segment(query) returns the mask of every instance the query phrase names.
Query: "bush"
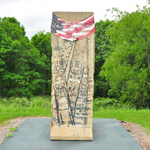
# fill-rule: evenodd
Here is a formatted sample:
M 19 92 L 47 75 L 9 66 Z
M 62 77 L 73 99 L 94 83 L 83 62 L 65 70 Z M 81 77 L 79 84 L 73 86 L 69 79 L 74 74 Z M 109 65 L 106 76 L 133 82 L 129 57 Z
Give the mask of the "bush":
M 28 99 L 24 97 L 17 97 L 3 98 L 0 100 L 1 102 L 7 104 L 7 105 L 12 104 L 13 104 L 13 107 L 19 106 L 28 107 L 41 107 L 46 108 L 51 107 L 51 98 L 50 96 L 46 96 L 42 97 L 38 96 L 39 97 L 35 97 Z
M 97 111 L 103 109 L 124 109 L 122 110 L 126 109 L 124 110 L 129 109 L 136 109 L 132 104 L 126 103 L 119 103 L 119 101 L 115 99 L 111 98 L 107 98 L 109 97 L 105 98 L 97 97 L 98 98 L 94 99 L 93 104 L 93 111 Z

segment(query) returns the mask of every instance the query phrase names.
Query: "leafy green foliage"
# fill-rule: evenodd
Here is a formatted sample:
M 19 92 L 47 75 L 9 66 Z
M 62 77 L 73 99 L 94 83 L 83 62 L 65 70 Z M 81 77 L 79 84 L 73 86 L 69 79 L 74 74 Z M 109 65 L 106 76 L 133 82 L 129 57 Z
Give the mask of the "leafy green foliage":
M 94 99 L 93 104 L 93 110 L 96 111 L 100 111 L 104 109 L 108 109 L 110 110 L 115 109 L 113 110 L 117 109 L 116 110 L 120 109 L 124 110 L 123 109 L 127 110 L 132 109 L 136 109 L 134 105 L 130 104 L 123 103 L 119 103 L 119 101 L 113 98 L 111 98 L 107 97 L 107 98 L 102 97 L 98 97 Z
M 43 82 L 41 82 L 40 87 L 41 85 L 40 91 L 36 91 L 38 92 L 42 91 L 43 95 L 48 94 L 50 95 L 51 93 L 51 82 L 48 81 L 51 81 L 51 58 L 52 54 L 51 41 L 50 36 L 51 38 L 51 34 L 49 33 L 44 34 L 44 32 L 38 32 L 38 34 L 36 34 L 32 37 L 31 42 L 40 52 L 40 56 L 42 61 L 42 65 L 41 63 L 40 66 L 36 69 L 39 73 L 40 74 L 40 78 L 44 79 L 43 80 Z
M 6 139 L 7 138 L 12 135 L 12 133 L 8 133 L 10 134 L 6 135 Z
M 0 20 L 0 96 L 3 97 L 9 97 L 14 96 L 25 97 L 29 98 L 34 96 L 35 95 L 39 95 L 50 94 L 51 89 L 50 86 L 51 72 L 50 74 L 51 68 L 51 48 L 50 33 L 46 33 L 42 32 L 38 34 L 37 34 L 31 39 L 35 39 L 30 42 L 28 38 L 25 35 L 25 30 L 23 26 L 21 26 L 19 22 L 13 17 L 5 17 L 1 19 Z
M 93 110 L 96 111 L 100 109 L 101 108 L 108 108 L 110 106 L 115 106 L 115 104 L 118 104 L 118 101 L 112 98 L 108 98 L 96 97 L 98 98 L 94 99 L 93 104 Z
M 39 97 L 41 96 L 35 96 L 37 97 L 33 97 L 29 99 L 28 99 L 25 97 L 20 97 L 22 98 L 18 97 L 2 98 L 1 101 L 2 103 L 9 106 L 10 104 L 14 107 L 20 106 L 27 107 L 37 107 L 50 108 L 51 106 L 51 97 L 49 96 Z
M 14 132 L 18 127 L 14 127 L 16 128 L 9 128 L 10 133 L 11 132 Z
M 99 73 L 105 61 L 104 55 L 106 58 L 107 54 L 109 56 L 111 52 L 112 46 L 110 42 L 110 38 L 107 34 L 106 36 L 106 31 L 108 31 L 110 29 L 114 22 L 109 20 L 104 21 L 102 20 L 101 20 L 95 24 L 95 30 L 96 28 L 95 35 L 95 72 L 94 76 L 95 82 L 94 86 L 95 96 L 96 97 L 98 96 L 105 97 L 107 96 L 108 88 L 109 90 L 109 85 L 105 78 L 98 76 Z
M 149 103 L 150 97 L 149 98 L 150 90 L 150 84 L 149 86 L 150 78 L 150 66 L 149 57 L 150 49 L 149 51 L 150 45 L 150 24 L 149 26 L 150 20 L 150 8 L 144 7 L 141 11 L 137 5 L 137 11 L 131 13 L 119 11 L 118 9 L 114 9 L 113 11 L 117 12 L 116 17 L 116 22 L 113 26 L 107 33 L 110 37 L 112 42 L 116 43 L 115 44 L 112 55 L 106 59 L 105 63 L 101 72 L 100 71 L 100 75 L 105 77 L 109 84 L 111 88 L 108 92 L 108 95 L 113 97 L 119 99 L 119 101 L 123 103 L 127 102 L 135 105 L 138 109 L 142 107 L 150 107 L 150 101 Z

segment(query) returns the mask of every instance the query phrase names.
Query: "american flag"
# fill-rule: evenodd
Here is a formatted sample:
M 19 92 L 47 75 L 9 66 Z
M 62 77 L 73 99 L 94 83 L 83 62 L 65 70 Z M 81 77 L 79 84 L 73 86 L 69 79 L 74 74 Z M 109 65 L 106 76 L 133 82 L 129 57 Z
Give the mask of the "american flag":
M 51 33 L 53 33 L 60 37 L 61 38 L 72 41 L 78 40 L 82 39 L 86 37 L 94 32 L 95 32 L 95 26 L 94 19 L 94 15 L 90 16 L 91 17 L 86 18 L 83 20 L 75 22 L 66 21 L 58 17 L 53 13 L 53 15 L 51 27 Z

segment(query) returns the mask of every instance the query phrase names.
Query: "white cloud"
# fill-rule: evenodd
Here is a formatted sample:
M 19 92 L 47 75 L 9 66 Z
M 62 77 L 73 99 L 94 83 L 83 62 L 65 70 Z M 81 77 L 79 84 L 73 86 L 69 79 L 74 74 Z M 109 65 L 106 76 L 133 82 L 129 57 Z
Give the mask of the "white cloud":
M 14 17 L 24 26 L 26 31 L 26 35 L 30 38 L 39 31 L 43 31 L 44 30 L 49 33 L 51 23 L 52 11 L 90 11 L 94 12 L 95 16 L 95 20 L 96 22 L 103 18 L 107 12 L 106 13 L 106 9 L 114 7 L 118 7 L 121 10 L 125 10 L 131 12 L 136 10 L 136 2 L 141 8 L 146 4 L 147 0 L 128 0 L 124 1 L 118 0 L 93 0 L 89 1 L 85 0 L 77 0 L 73 1 L 69 0 L 0 0 L 0 17 Z

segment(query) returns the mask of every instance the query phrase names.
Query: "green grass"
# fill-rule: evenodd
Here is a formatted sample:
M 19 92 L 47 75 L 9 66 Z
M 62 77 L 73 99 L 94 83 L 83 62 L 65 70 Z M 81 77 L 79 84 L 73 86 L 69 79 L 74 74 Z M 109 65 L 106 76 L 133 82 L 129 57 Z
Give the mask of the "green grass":
M 4 121 L 9 120 L 13 118 L 23 117 L 28 116 L 41 116 L 39 117 L 45 116 L 50 117 L 51 115 L 51 104 L 50 97 L 42 98 L 44 97 L 36 97 L 32 99 L 30 99 L 30 101 L 25 98 L 3 99 L 0 102 L 0 124 L 4 124 Z
M 7 137 L 7 138 L 13 134 L 11 133 L 5 136 Z
M 5 120 L 9 120 L 9 119 L 27 116 L 45 116 L 50 117 L 51 115 L 51 104 L 50 97 L 36 97 L 29 100 L 28 100 L 25 98 L 12 98 L 8 100 L 6 99 L 1 100 L 0 103 L 0 124 L 3 124 Z M 108 106 L 104 108 L 102 107 L 100 107 L 96 104 L 94 104 L 93 118 L 115 118 L 118 120 L 120 120 L 132 122 L 139 124 L 144 127 L 149 133 L 150 131 L 150 110 L 148 109 L 137 110 L 133 108 L 130 108 L 126 106 L 118 106 L 120 107 L 114 106 Z
M 51 116 L 51 109 L 40 107 L 25 107 L 21 106 L 13 107 L 10 105 L 5 106 L 5 105 L 0 103 L 0 125 L 3 121 L 8 120 L 14 118 L 22 117 L 27 116 Z
M 113 109 L 101 109 L 98 111 L 94 111 L 93 114 L 94 118 L 117 118 L 115 119 L 120 120 L 132 122 L 136 123 L 144 127 L 145 127 L 145 128 L 149 133 L 150 131 L 150 110 L 148 109 L 137 110 L 133 109 L 115 109 L 117 110 Z
M 14 127 L 16 128 L 9 128 L 10 133 L 11 132 L 14 132 L 18 127 Z

